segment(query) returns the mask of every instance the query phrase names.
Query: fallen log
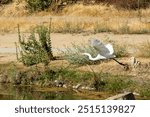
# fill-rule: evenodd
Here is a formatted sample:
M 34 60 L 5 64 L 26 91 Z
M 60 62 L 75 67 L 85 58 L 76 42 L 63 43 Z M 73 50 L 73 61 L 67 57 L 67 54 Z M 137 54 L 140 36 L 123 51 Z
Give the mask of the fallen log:
M 135 100 L 135 97 L 133 93 L 129 92 L 124 92 L 126 93 L 122 93 L 108 98 L 105 100 Z

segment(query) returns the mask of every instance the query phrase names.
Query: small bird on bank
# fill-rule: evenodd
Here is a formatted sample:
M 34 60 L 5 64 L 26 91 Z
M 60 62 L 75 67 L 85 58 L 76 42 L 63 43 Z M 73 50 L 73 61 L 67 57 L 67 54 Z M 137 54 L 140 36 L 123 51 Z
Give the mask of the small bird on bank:
M 124 64 L 120 62 L 115 59 L 116 55 L 114 54 L 114 50 L 112 45 L 110 44 L 108 44 L 104 45 L 101 41 L 96 39 L 94 39 L 90 40 L 90 42 L 91 46 L 99 52 L 95 58 L 92 57 L 90 53 L 83 53 L 81 54 L 85 55 L 89 57 L 89 60 L 95 61 L 105 59 L 112 59 L 118 63 L 119 64 L 125 67 L 127 67 L 127 64 Z
M 136 61 L 138 60 L 134 57 L 132 57 L 130 58 L 131 64 L 131 65 L 134 69 L 135 68 L 141 65 L 141 62 L 140 61 Z

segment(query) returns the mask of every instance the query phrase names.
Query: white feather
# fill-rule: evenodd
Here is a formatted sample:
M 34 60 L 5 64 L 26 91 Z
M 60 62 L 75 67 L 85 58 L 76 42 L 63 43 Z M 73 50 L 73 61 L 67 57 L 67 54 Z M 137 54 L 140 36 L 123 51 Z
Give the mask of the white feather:
M 82 54 L 88 56 L 90 60 L 94 61 L 102 59 L 107 59 L 116 57 L 114 54 L 114 50 L 112 45 L 110 44 L 105 45 L 100 41 L 96 39 L 94 39 L 90 40 L 90 42 L 91 46 L 95 48 L 99 53 L 94 59 L 91 55 L 92 54 L 86 53 L 84 53 Z
M 108 44 L 104 46 L 109 50 L 109 52 L 111 55 L 114 54 L 114 50 L 112 45 L 111 44 Z
M 102 56 L 99 54 L 94 58 L 90 55 L 92 54 L 87 53 L 83 53 L 83 55 L 85 55 L 89 57 L 89 61 L 90 60 L 94 61 L 102 59 L 108 59 L 106 57 Z

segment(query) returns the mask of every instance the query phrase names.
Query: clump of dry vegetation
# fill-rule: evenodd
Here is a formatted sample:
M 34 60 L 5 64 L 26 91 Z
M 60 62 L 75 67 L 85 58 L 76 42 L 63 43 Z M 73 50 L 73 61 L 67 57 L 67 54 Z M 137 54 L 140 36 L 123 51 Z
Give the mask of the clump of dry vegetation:
M 148 58 L 150 58 L 150 41 L 147 41 L 143 43 L 138 47 L 138 56 Z
M 66 59 L 69 63 L 77 65 L 83 65 L 90 64 L 94 64 L 94 62 L 89 60 L 88 58 L 81 54 L 85 52 L 91 53 L 92 56 L 96 56 L 98 52 L 93 48 L 90 46 L 85 46 L 85 44 L 78 45 L 72 44 L 72 48 L 67 48 L 63 51 L 62 52 L 62 53 L 64 57 L 64 59 Z
M 133 9 L 145 8 L 149 7 L 150 3 L 150 0 L 95 0 L 98 2 L 96 3 L 100 3 L 103 2 L 101 3 L 112 4 L 114 5 L 118 8 Z
M 98 18 L 90 20 L 90 18 L 84 19 L 84 17 L 74 18 L 69 18 L 70 16 L 67 18 L 61 18 L 61 16 L 57 16 L 59 17 L 53 19 L 52 26 L 52 32 L 57 33 L 79 33 L 86 32 L 86 31 L 94 33 L 109 32 L 117 33 L 122 34 L 149 34 L 150 32 L 150 27 L 149 23 L 139 21 L 139 20 L 135 18 L 133 23 L 133 19 L 129 19 L 129 21 L 128 22 L 123 19 L 109 19 L 105 20 L 105 18 L 100 20 Z M 5 33 L 12 32 L 17 32 L 17 24 L 22 24 L 23 29 L 22 30 L 23 32 L 27 32 L 32 28 L 36 27 L 36 25 L 40 23 L 46 25 L 44 26 L 48 26 L 48 17 L 45 16 L 45 20 L 44 17 L 36 17 L 31 19 L 30 17 L 23 18 L 13 18 L 15 17 L 9 18 L 1 18 L 0 21 L 0 31 Z
M 97 4 L 92 4 L 87 1 L 87 5 L 81 4 L 75 4 L 75 2 L 72 2 L 73 5 L 69 5 L 69 1 L 65 0 L 63 2 L 67 2 L 68 4 L 59 11 L 61 12 L 54 12 L 56 11 L 51 9 L 57 4 L 52 3 L 55 2 L 50 0 L 46 2 L 48 4 L 45 6 L 42 5 L 44 1 L 43 2 L 39 0 L 36 2 L 38 6 L 34 6 L 34 1 L 16 0 L 12 3 L 7 5 L 4 5 L 4 7 L 0 7 L 1 11 L 1 13 L 0 11 L 1 16 L 21 16 L 34 15 L 36 14 L 38 16 L 26 17 L 16 17 L 7 18 L 1 17 L 0 20 L 0 31 L 3 32 L 13 32 L 17 31 L 17 27 L 16 29 L 17 24 L 21 24 L 24 28 L 23 31 L 27 31 L 32 27 L 34 28 L 37 24 L 42 23 L 44 23 L 44 25 L 48 25 L 47 17 L 43 15 L 50 15 L 48 14 L 56 15 L 60 15 L 56 17 L 55 17 L 53 21 L 53 32 L 58 33 L 79 33 L 87 31 L 94 32 L 92 33 L 110 32 L 122 34 L 141 34 L 150 33 L 150 25 L 148 21 L 148 15 L 150 12 L 150 8 L 146 5 L 145 7 L 145 3 L 149 3 L 150 1 L 148 0 L 143 1 L 143 0 L 138 3 L 142 6 L 138 6 L 139 9 L 136 9 L 138 4 L 137 3 L 137 1 L 133 0 L 129 1 L 129 0 L 125 1 L 123 0 L 117 1 L 119 0 L 99 0 L 95 1 L 96 3 Z M 124 3 L 125 6 L 126 1 L 128 3 L 133 3 L 131 4 L 127 4 L 132 8 L 128 9 L 116 8 L 115 4 L 120 4 Z M 103 3 L 108 3 L 106 4 L 101 4 Z M 43 11 L 41 13 L 41 10 L 45 10 Z M 33 8 L 32 10 L 32 6 L 33 4 Z M 29 12 L 31 11 L 34 13 Z M 34 12 L 33 11 L 36 11 L 36 13 Z M 65 17 L 62 16 L 64 15 Z
M 11 0 L 1 0 L 0 3 L 1 4 L 7 4 L 13 1 Z
M 3 16 L 23 16 L 28 14 L 28 9 L 26 8 L 26 4 L 25 0 L 12 0 L 14 1 L 9 4 L 3 5 L 0 6 L 0 15 Z
M 44 10 L 51 6 L 52 0 L 35 0 L 37 1 L 33 0 L 26 0 L 27 4 L 27 6 L 31 12 Z

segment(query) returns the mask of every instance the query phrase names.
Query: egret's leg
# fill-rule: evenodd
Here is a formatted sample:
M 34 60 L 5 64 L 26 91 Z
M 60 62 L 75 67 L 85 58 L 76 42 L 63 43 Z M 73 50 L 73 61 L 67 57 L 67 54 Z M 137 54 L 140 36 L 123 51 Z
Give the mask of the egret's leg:
M 125 64 L 120 62 L 114 58 L 112 59 L 117 62 L 119 64 L 123 66 L 124 66 L 124 67 L 127 71 L 129 68 L 128 64 Z

